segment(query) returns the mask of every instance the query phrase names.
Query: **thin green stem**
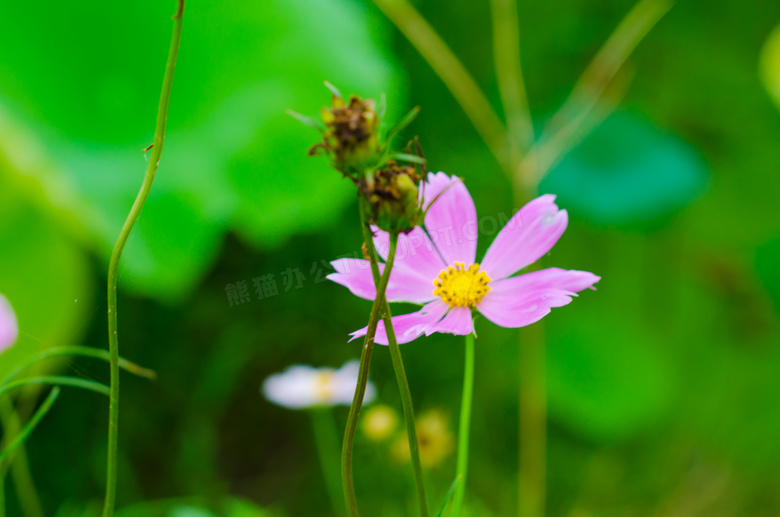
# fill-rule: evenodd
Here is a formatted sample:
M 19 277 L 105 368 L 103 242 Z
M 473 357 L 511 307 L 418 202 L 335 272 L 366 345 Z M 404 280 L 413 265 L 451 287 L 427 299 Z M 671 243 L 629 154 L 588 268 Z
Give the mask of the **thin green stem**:
M 364 201 L 360 197 L 360 215 L 365 247 L 372 251 L 369 256 L 377 293 L 371 309 L 368 326 L 361 355 L 357 385 L 348 416 L 342 448 L 341 467 L 343 487 L 347 510 L 350 517 L 355 517 L 359 515 L 354 484 L 353 465 L 353 458 L 354 438 L 367 384 L 376 330 L 381 313 L 382 303 L 392 267 L 392 263 L 385 268 L 384 274 L 380 278 L 377 262 L 377 258 L 366 216 L 366 209 Z
M 544 517 L 546 504 L 546 434 L 547 430 L 546 415 L 547 411 L 545 343 L 543 323 L 538 322 L 530 326 L 520 329 L 519 361 L 520 365 L 519 400 L 519 418 L 520 436 L 518 490 L 518 504 L 520 517 Z
M 0 462 L 4 461 L 12 455 L 17 449 L 23 445 L 25 441 L 43 418 L 49 411 L 56 400 L 60 393 L 60 387 L 55 387 L 36 411 L 30 419 L 18 433 L 0 452 Z
M 511 143 L 506 137 L 506 129 L 482 90 L 457 57 L 431 26 L 407 0 L 374 0 L 374 2 L 407 38 L 429 64 L 454 96 L 492 153 L 507 172 L 511 173 L 510 155 Z
M 509 132 L 523 151 L 532 147 L 534 143 L 534 132 L 533 125 L 529 110 L 526 90 L 521 68 L 519 26 L 516 0 L 491 0 L 494 58 L 499 90 L 504 108 Z
M 74 387 L 106 395 L 110 395 L 110 388 L 104 384 L 86 379 L 64 376 L 38 376 L 11 382 L 0 388 L 0 396 L 24 387 L 34 385 L 45 385 Z
M 392 361 L 401 396 L 414 475 L 417 491 L 421 517 L 427 517 L 429 512 L 428 505 L 419 453 L 419 443 L 417 437 L 413 402 L 399 346 L 393 329 L 391 310 L 389 304 L 385 298 L 383 317 Z M 398 239 L 398 234 L 391 234 L 390 241 L 390 248 L 386 265 L 386 271 L 391 268 L 395 257 Z
M 457 474 L 459 481 L 456 487 L 453 502 L 453 517 L 459 517 L 462 513 L 463 503 L 467 478 L 470 431 L 472 405 L 474 386 L 475 346 L 474 333 L 465 336 L 465 353 L 463 387 L 459 425 L 457 465 Z
M 182 22 L 185 0 L 178 0 L 177 11 L 173 18 L 173 29 L 158 109 L 154 140 L 148 167 L 140 190 L 120 233 L 110 259 L 108 274 L 108 325 L 111 381 L 107 453 L 106 491 L 102 517 L 110 517 L 114 514 L 117 480 L 118 431 L 119 403 L 119 359 L 117 304 L 117 292 L 118 270 L 121 256 L 134 225 L 138 218 L 152 186 L 159 164 L 164 142 L 168 108 L 173 78 L 181 37 Z
M 578 80 L 570 95 L 556 115 L 570 118 L 570 112 L 579 110 L 584 106 L 592 106 L 593 104 L 626 61 L 628 57 L 642 40 L 655 25 L 672 7 L 674 1 L 668 0 L 640 0 L 622 20 L 595 56 Z
M 10 472 L 13 478 L 16 493 L 23 512 L 26 517 L 45 517 L 43 508 L 30 472 L 29 463 L 23 443 L 13 456 L 0 463 L 5 468 L 0 468 L 0 476 L 5 476 L 6 468 L 10 468 Z M 19 418 L 9 398 L 3 396 L 0 400 L 0 417 L 3 423 L 5 437 L 17 436 L 20 428 Z
M 323 474 L 324 480 L 333 511 L 335 516 L 344 515 L 344 509 L 340 495 L 341 489 L 340 485 L 339 472 L 338 434 L 335 424 L 332 411 L 328 408 L 319 408 L 310 411 L 311 415 L 316 446 Z
M 617 75 L 632 52 L 655 25 L 673 7 L 673 0 L 640 0 L 623 19 L 610 36 L 581 75 L 571 93 L 561 107 L 545 126 L 537 146 L 538 151 L 535 156 L 528 157 L 518 168 L 517 175 L 519 180 L 528 184 L 533 183 L 538 184 L 567 151 L 572 148 L 583 135 L 580 129 L 593 111 L 597 108 L 609 86 L 615 81 Z

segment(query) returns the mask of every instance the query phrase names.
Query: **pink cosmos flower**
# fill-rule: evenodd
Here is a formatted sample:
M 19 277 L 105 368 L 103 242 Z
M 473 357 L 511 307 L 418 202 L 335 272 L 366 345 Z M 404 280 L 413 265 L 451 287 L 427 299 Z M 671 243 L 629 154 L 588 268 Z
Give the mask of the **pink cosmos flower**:
M 558 210 L 554 195 L 543 195 L 531 201 L 513 216 L 499 233 L 481 262 L 476 262 L 478 224 L 475 205 L 462 180 L 441 173 L 430 173 L 420 190 L 430 208 L 425 216 L 424 225 L 399 236 L 395 262 L 385 294 L 389 302 L 409 302 L 423 305 L 419 311 L 392 317 L 398 343 L 407 343 L 423 335 L 427 336 L 436 332 L 463 335 L 473 332 L 473 309 L 499 326 L 513 328 L 529 325 L 543 318 L 552 308 L 567 305 L 577 293 L 594 285 L 601 278 L 589 272 L 549 268 L 515 276 L 511 276 L 547 254 L 566 229 L 568 218 L 566 210 Z M 376 294 L 369 261 L 347 258 L 331 262 L 336 272 L 327 276 L 330 280 L 345 286 L 355 295 L 372 301 Z M 389 233 L 374 228 L 374 243 L 381 258 L 386 260 L 389 249 Z M 380 320 L 374 342 L 388 344 L 384 325 Z M 367 327 L 350 334 L 353 339 L 366 335 Z
M 15 314 L 8 300 L 0 293 L 0 352 L 5 350 L 15 343 L 18 337 L 18 326 Z

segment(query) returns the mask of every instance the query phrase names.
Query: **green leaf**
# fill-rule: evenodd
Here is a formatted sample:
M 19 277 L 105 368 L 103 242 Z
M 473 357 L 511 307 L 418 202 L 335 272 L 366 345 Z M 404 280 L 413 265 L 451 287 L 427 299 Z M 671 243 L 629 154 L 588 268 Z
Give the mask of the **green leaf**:
M 399 133 L 413 122 L 419 114 L 420 110 L 419 106 L 412 109 L 397 122 L 388 132 L 385 138 L 386 143 L 388 146 L 391 144 L 391 140 Z
M 19 319 L 20 335 L 18 342 L 0 356 L 0 378 L 29 356 L 63 342 L 71 342 L 80 337 L 87 315 L 94 312 L 92 301 L 93 288 L 86 257 L 74 242 L 45 214 L 25 200 L 11 182 L 9 172 L 0 165 L 0 265 L 0 291 L 9 299 Z
M 168 136 L 154 187 L 126 249 L 120 286 L 175 302 L 190 293 L 215 261 L 224 234 L 232 229 L 257 246 L 279 245 L 295 232 L 314 231 L 337 220 L 339 210 L 354 198 L 349 185 L 321 159 L 308 157 L 307 151 L 317 139 L 284 114 L 286 108 L 309 114 L 330 102 L 322 86 L 324 77 L 364 96 L 378 96 L 381 91 L 398 91 L 398 78 L 387 52 L 379 46 L 388 39 L 379 26 L 367 24 L 367 15 L 357 4 L 344 0 L 273 0 L 259 4 L 230 0 L 189 5 L 184 19 L 185 31 L 171 99 Z M 88 0 L 71 9 L 58 3 L 41 10 L 26 4 L 11 5 L 0 21 L 0 44 L 20 50 L 3 63 L 0 99 L 13 106 L 26 125 L 35 129 L 62 179 L 73 186 L 77 201 L 67 207 L 78 218 L 102 258 L 106 261 L 142 180 L 146 162 L 141 150 L 150 144 L 170 28 L 170 4 L 146 0 L 127 6 L 116 6 Z M 51 77 L 69 77 L 52 88 Z M 138 27 L 144 27 L 144 37 L 138 38 Z
M 540 192 L 557 194 L 559 204 L 566 207 L 577 216 L 599 225 L 631 225 L 647 223 L 674 213 L 687 205 L 704 190 L 708 176 L 707 168 L 698 153 L 682 140 L 653 126 L 649 122 L 628 113 L 616 112 L 609 117 L 561 162 L 541 183 Z
M 624 439 L 658 421 L 668 413 L 672 388 L 672 377 L 668 358 L 660 351 L 662 340 L 654 337 L 651 331 L 635 322 L 625 312 L 619 319 L 612 316 L 619 313 L 615 307 L 604 303 L 618 303 L 618 299 L 608 300 L 594 300 L 598 307 L 575 300 L 563 320 L 549 326 L 551 344 L 548 351 L 548 382 L 549 410 L 551 417 L 575 429 L 592 440 L 607 441 Z M 605 293 L 599 292 L 593 296 L 605 297 Z M 600 292 L 605 286 L 599 285 Z

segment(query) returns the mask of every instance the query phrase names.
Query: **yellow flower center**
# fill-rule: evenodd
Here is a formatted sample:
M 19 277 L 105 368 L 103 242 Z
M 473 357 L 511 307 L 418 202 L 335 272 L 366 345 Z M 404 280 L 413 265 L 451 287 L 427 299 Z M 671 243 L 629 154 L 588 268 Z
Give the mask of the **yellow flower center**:
M 316 374 L 314 389 L 315 398 L 320 402 L 327 403 L 333 398 L 333 387 L 334 377 L 333 372 L 325 370 L 326 371 L 321 371 Z
M 450 266 L 441 272 L 434 282 L 435 287 L 434 295 L 438 296 L 452 308 L 457 307 L 475 307 L 491 288 L 487 284 L 491 281 L 486 272 L 479 272 L 480 264 L 473 264 L 466 269 L 464 263 L 456 262 L 454 267 Z

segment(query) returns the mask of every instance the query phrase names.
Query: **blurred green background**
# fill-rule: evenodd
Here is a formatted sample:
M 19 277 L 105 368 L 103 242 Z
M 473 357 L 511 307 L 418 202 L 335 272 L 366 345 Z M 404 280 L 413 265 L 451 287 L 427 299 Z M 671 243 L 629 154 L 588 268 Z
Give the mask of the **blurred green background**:
M 359 355 L 360 343 L 347 343 L 347 333 L 365 325 L 370 304 L 325 279 L 328 261 L 360 250 L 360 232 L 352 187 L 320 158 L 305 155 L 319 136 L 283 113 L 287 107 L 314 117 L 329 98 L 322 80 L 367 97 L 387 96 L 391 121 L 416 104 L 423 112 L 403 136 L 420 135 L 430 168 L 464 177 L 481 215 L 509 214 L 514 208 L 509 182 L 450 93 L 412 46 L 369 0 L 287 0 L 189 2 L 169 115 L 169 131 L 157 181 L 127 248 L 120 273 L 120 343 L 122 355 L 158 372 L 156 383 L 124 375 L 121 394 L 119 506 L 130 507 L 122 515 L 330 516 L 308 415 L 272 406 L 258 392 L 262 379 L 295 363 L 336 366 Z M 568 231 L 545 260 L 547 265 L 592 271 L 604 278 L 592 291 L 545 318 L 549 390 L 549 516 L 780 516 L 780 31 L 780 5 L 776 1 L 688 0 L 675 5 L 629 59 L 634 80 L 618 109 L 555 168 L 540 186 L 571 214 Z M 39 349 L 72 343 L 106 348 L 105 285 L 108 256 L 147 166 L 141 152 L 151 141 L 173 5 L 147 0 L 124 4 L 5 1 L 0 19 L 0 222 L 0 290 L 18 310 L 22 335 L 17 345 L 0 356 L 0 373 Z M 470 500 L 473 515 L 503 516 L 516 514 L 518 333 L 479 321 Z M 632 6 L 631 0 L 529 2 L 519 1 L 523 64 L 532 114 L 542 121 L 558 108 L 593 55 Z M 104 482 L 107 399 L 94 394 L 67 389 L 28 443 L 29 463 L 46 515 L 75 516 L 100 503 Z M 463 339 L 438 334 L 402 347 L 418 413 L 440 411 L 455 432 L 462 374 Z M 498 107 L 488 3 L 463 0 L 420 0 L 414 3 L 450 45 Z M 365 516 L 413 515 L 410 468 L 393 456 L 391 443 L 374 444 L 362 435 L 356 447 L 356 485 Z M 377 349 L 371 371 L 379 401 L 401 411 L 387 349 Z M 453 454 L 428 469 L 431 499 L 441 502 L 454 476 Z M 81 360 L 48 364 L 62 372 L 108 383 L 107 366 Z M 258 300 L 252 279 L 273 274 L 280 294 Z M 230 307 L 225 286 L 244 281 L 252 301 Z M 24 515 L 8 482 L 8 515 Z M 18 405 L 31 408 L 39 394 L 31 391 Z M 333 411 L 340 433 L 348 411 Z

